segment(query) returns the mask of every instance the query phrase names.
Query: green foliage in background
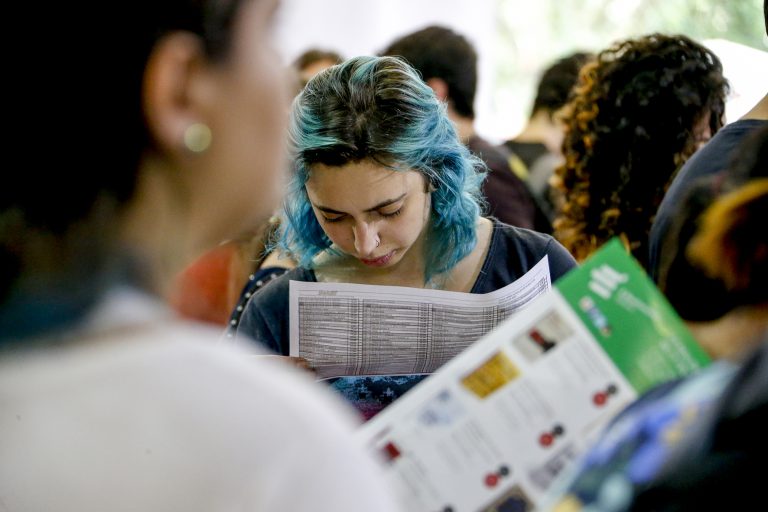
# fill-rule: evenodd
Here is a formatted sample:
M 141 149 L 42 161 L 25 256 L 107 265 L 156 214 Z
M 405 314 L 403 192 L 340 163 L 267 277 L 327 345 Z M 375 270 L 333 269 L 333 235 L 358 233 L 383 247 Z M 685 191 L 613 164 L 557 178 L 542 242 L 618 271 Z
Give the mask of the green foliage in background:
M 499 16 L 495 92 L 493 101 L 495 109 L 510 113 L 510 126 L 517 126 L 530 107 L 536 81 L 541 70 L 557 58 L 575 51 L 598 51 L 618 40 L 654 32 L 681 33 L 698 40 L 713 39 L 725 39 L 765 51 L 768 47 L 763 15 L 763 0 L 535 0 L 496 0 Z

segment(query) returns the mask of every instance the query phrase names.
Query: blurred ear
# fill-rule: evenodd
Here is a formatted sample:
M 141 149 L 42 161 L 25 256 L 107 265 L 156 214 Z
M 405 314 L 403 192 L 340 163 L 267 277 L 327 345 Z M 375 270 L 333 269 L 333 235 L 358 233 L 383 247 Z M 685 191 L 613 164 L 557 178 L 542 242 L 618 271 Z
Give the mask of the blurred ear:
M 438 99 L 444 102 L 448 102 L 448 87 L 447 83 L 443 80 L 439 78 L 431 78 L 426 81 L 428 86 L 433 89 Z
M 208 63 L 201 40 L 193 34 L 182 32 L 176 32 L 166 36 L 157 43 L 151 54 L 146 68 L 143 86 L 143 107 L 149 132 L 155 146 L 161 153 L 173 157 L 183 157 L 185 150 L 183 142 L 185 130 L 191 125 L 200 122 L 205 123 L 206 101 L 211 90 Z

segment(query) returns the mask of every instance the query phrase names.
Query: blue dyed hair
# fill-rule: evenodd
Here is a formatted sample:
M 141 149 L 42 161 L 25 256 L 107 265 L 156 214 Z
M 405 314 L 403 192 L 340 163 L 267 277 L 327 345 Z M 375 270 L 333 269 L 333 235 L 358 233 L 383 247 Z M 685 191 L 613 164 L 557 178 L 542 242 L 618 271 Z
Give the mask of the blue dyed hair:
M 290 130 L 290 148 L 295 167 L 289 185 L 278 244 L 304 267 L 311 268 L 313 258 L 332 244 L 317 220 L 310 203 L 305 186 L 314 165 L 340 166 L 369 159 L 395 170 L 412 170 L 422 173 L 430 185 L 432 203 L 431 220 L 425 246 L 425 281 L 450 270 L 476 246 L 476 225 L 481 209 L 479 188 L 485 176 L 485 165 L 470 153 L 460 140 L 444 106 L 410 66 L 400 59 L 391 57 L 357 57 L 327 69 L 312 79 L 293 103 Z

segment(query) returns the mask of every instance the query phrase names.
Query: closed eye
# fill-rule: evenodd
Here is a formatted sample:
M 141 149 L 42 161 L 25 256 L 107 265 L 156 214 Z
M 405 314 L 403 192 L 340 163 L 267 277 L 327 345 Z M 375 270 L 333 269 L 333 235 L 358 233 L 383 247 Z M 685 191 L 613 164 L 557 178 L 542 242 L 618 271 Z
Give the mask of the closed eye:
M 402 212 L 402 207 L 393 212 L 386 212 L 388 213 L 383 212 L 379 212 L 379 213 L 382 217 L 389 218 L 395 217 L 401 214 Z
M 326 222 L 332 223 L 333 222 L 337 222 L 342 220 L 346 217 L 345 215 L 341 215 L 334 217 L 328 217 L 324 215 L 322 215 L 323 220 Z

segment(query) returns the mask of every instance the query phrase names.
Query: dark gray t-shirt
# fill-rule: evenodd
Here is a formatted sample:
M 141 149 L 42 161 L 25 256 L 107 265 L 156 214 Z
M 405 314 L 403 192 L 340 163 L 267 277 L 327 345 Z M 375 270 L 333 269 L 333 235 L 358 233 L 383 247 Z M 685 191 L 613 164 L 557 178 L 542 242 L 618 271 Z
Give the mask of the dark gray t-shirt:
M 649 264 L 648 269 L 651 276 L 658 282 L 661 260 L 661 251 L 666 234 L 670 230 L 678 208 L 695 182 L 703 177 L 712 175 L 726 170 L 733 156 L 734 149 L 754 131 L 766 125 L 768 121 L 753 119 L 746 119 L 734 122 L 725 126 L 702 148 L 693 155 L 683 166 L 671 184 L 660 205 L 649 235 Z

